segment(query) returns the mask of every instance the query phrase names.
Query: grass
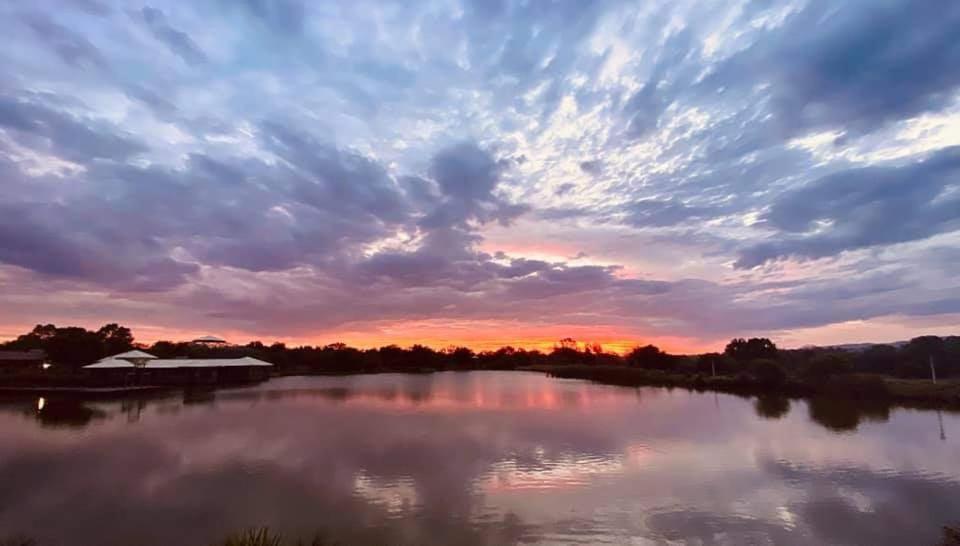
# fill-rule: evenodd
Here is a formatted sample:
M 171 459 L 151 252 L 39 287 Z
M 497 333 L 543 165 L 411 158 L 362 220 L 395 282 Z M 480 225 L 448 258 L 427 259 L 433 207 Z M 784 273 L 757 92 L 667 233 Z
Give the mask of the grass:
M 211 546 L 337 546 L 336 542 L 331 542 L 318 535 L 309 541 L 298 540 L 294 541 L 287 540 L 280 534 L 271 531 L 265 527 L 252 528 L 230 536 L 224 540 Z M 938 546 L 960 546 L 960 527 L 946 526 L 943 529 L 943 538 Z M 28 538 L 9 538 L 0 540 L 0 546 L 38 546 L 38 543 Z
M 336 546 L 336 543 L 328 541 L 318 534 L 310 540 L 306 541 L 299 539 L 295 541 L 286 540 L 280 533 L 274 533 L 264 526 L 260 528 L 253 528 L 228 537 L 222 542 L 213 546 Z
M 947 380 L 942 380 L 935 384 L 928 380 L 911 380 L 888 378 L 886 380 L 887 386 L 893 396 L 906 399 L 917 399 L 955 403 L 960 400 L 960 380 L 955 379 Z
M 955 527 L 945 526 L 943 529 L 943 540 L 940 544 L 940 546 L 960 546 L 960 527 Z
M 709 390 L 747 395 L 778 394 L 794 397 L 809 396 L 825 396 L 852 399 L 884 401 L 918 407 L 960 408 L 960 379 L 942 380 L 935 384 L 928 380 L 914 379 L 900 379 L 868 374 L 837 375 L 825 381 L 805 381 L 792 376 L 782 383 L 774 384 L 764 383 L 745 373 L 713 377 L 702 374 L 691 374 L 618 366 L 556 365 L 552 366 L 533 366 L 529 370 L 542 372 L 555 377 L 592 380 L 601 383 L 625 386 L 648 386 L 675 387 L 699 390 Z

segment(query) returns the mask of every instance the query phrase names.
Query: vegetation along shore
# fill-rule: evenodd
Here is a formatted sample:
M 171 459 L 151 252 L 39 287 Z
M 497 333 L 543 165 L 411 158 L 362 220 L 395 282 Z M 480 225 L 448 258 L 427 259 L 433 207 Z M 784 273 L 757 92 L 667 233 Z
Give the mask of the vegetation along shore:
M 235 358 L 248 356 L 274 364 L 274 375 L 298 375 L 397 372 L 412 373 L 451 370 L 518 370 L 537 371 L 563 378 L 574 378 L 627 386 L 645 385 L 722 391 L 753 395 L 822 396 L 877 400 L 929 407 L 960 408 L 960 336 L 922 336 L 901 344 L 868 346 L 854 350 L 835 348 L 780 349 L 766 338 L 732 339 L 723 352 L 674 356 L 652 345 L 640 346 L 623 355 L 607 352 L 599 345 L 583 344 L 570 339 L 560 340 L 550 352 L 505 347 L 494 351 L 475 352 L 467 347 L 451 347 L 440 350 L 421 345 L 404 348 L 393 345 L 369 349 L 358 349 L 339 343 L 317 346 L 288 347 L 280 342 L 268 345 L 257 341 L 241 345 L 212 346 L 186 342 L 159 341 L 152 344 L 138 344 L 129 328 L 110 323 L 97 330 L 44 324 L 0 346 L 0 351 L 43 353 L 43 366 L 7 370 L 0 361 L 0 388 L 82 388 L 88 379 L 82 367 L 110 355 L 138 347 L 162 358 Z

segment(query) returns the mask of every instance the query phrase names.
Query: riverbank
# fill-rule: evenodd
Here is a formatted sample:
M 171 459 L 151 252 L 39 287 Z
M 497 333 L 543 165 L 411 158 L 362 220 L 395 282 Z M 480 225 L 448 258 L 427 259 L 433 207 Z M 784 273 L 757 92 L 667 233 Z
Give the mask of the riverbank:
M 928 380 L 902 379 L 876 374 L 843 374 L 816 381 L 805 381 L 791 376 L 776 381 L 764 380 L 746 373 L 713 376 L 695 373 L 680 373 L 618 365 L 566 365 L 536 365 L 501 371 L 536 372 L 559 378 L 591 380 L 599 383 L 633 387 L 648 386 L 724 392 L 748 396 L 767 395 L 778 395 L 790 397 L 833 397 L 855 400 L 877 401 L 922 408 L 960 409 L 960 379 L 942 380 L 935 384 Z M 27 394 L 115 395 L 149 393 L 176 388 L 202 387 L 219 388 L 239 386 L 246 383 L 222 383 L 198 385 L 103 385 L 76 374 L 48 374 L 43 377 L 22 378 L 18 381 L 0 383 L 0 393 Z M 383 369 L 348 371 L 326 371 L 290 370 L 272 374 L 272 377 L 365 375 L 390 373 L 423 374 L 446 371 L 481 371 L 486 368 L 470 368 L 457 369 L 441 368 Z
M 815 396 L 840 397 L 847 399 L 880 401 L 916 407 L 931 408 L 960 409 L 960 380 L 945 380 L 935 384 L 927 380 L 899 379 L 870 374 L 852 374 L 835 376 L 822 381 L 801 381 L 791 377 L 779 382 L 764 381 L 746 374 L 739 374 L 735 376 L 710 376 L 699 374 L 681 374 L 623 366 L 592 366 L 578 365 L 544 366 L 525 367 L 526 370 L 544 373 L 552 377 L 588 380 L 606 384 L 637 387 L 641 386 L 672 387 L 703 391 L 707 390 L 746 395 L 764 395 L 777 394 L 790 397 L 811 397 Z
M 141 385 L 141 386 L 97 387 L 73 386 L 62 386 L 58 387 L 44 386 L 0 386 L 0 395 L 6 394 L 64 395 L 78 395 L 94 397 L 101 396 L 110 396 L 154 393 L 172 390 L 171 387 Z

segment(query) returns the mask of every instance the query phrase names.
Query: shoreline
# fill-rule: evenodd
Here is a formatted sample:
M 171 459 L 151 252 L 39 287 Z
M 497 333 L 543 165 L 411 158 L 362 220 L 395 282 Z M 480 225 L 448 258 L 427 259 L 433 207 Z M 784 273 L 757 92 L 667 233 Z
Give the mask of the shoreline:
M 0 394 L 75 394 L 108 395 L 129 394 L 150 393 L 169 390 L 174 390 L 179 387 L 169 387 L 148 385 L 121 387 L 102 387 L 68 386 L 53 387 L 45 386 L 8 386 L 0 385 Z
M 602 384 L 629 387 L 648 387 L 681 388 L 700 392 L 711 391 L 747 396 L 781 396 L 789 398 L 831 398 L 852 401 L 879 402 L 919 409 L 942 409 L 960 411 L 960 380 L 945 380 L 935 384 L 925 380 L 897 379 L 877 375 L 859 374 L 838 377 L 822 383 L 802 382 L 790 380 L 778 385 L 765 384 L 749 376 L 711 376 L 664 373 L 660 371 L 620 366 L 554 365 L 529 366 L 523 370 L 543 373 L 551 377 L 586 380 Z
M 926 380 L 893 378 L 876 374 L 852 374 L 835 376 L 825 381 L 817 382 L 802 381 L 792 378 L 778 384 L 765 383 L 747 374 L 709 376 L 701 374 L 676 373 L 617 365 L 566 365 L 535 365 L 510 369 L 470 368 L 456 368 L 382 369 L 351 372 L 343 371 L 330 371 L 315 373 L 299 370 L 289 373 L 275 373 L 264 381 L 286 377 L 333 377 L 354 375 L 401 374 L 427 374 L 439 372 L 507 371 L 522 373 L 539 373 L 558 378 L 585 380 L 603 384 L 627 387 L 648 387 L 681 388 L 699 392 L 711 391 L 746 396 L 780 396 L 790 398 L 831 398 L 851 401 L 878 402 L 922 409 L 960 410 L 960 379 L 942 380 L 936 384 Z M 241 386 L 237 383 L 202 384 L 134 385 L 123 386 L 71 384 L 70 378 L 62 377 L 57 381 L 34 384 L 0 384 L 0 394 L 16 395 L 20 394 L 88 396 L 119 396 L 156 393 L 181 389 L 217 389 Z M 255 385 L 262 382 L 252 382 L 241 385 Z

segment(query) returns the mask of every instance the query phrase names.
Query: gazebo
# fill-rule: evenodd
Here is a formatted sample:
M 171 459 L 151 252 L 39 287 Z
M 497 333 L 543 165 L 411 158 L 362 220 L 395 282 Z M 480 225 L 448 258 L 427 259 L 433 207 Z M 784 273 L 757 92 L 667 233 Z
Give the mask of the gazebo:
M 115 355 L 109 358 L 121 360 L 131 363 L 136 368 L 142 368 L 146 366 L 149 361 L 158 359 L 157 357 L 143 351 L 135 350 L 126 352 Z
M 226 340 L 215 336 L 210 335 L 206 335 L 197 338 L 191 341 L 191 343 L 205 345 L 213 345 L 211 346 L 225 345 L 227 344 Z
M 160 358 L 142 351 L 134 350 L 102 359 L 83 368 L 96 383 L 106 385 L 127 385 L 148 383 L 152 385 L 179 385 L 236 383 L 262 381 L 269 378 L 273 364 L 247 356 L 235 358 L 190 358 L 184 357 Z

